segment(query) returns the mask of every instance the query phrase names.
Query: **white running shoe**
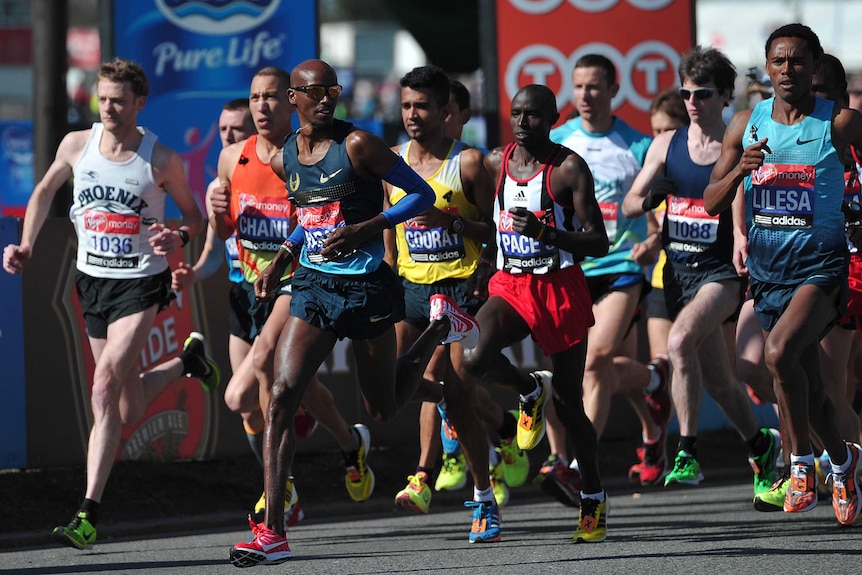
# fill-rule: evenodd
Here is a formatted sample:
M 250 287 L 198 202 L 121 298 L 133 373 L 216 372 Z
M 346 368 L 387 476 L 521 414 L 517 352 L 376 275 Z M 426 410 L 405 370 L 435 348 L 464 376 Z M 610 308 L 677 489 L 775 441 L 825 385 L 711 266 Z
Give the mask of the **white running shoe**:
M 430 297 L 430 317 L 431 321 L 441 319 L 444 315 L 449 317 L 451 326 L 449 333 L 440 343 L 445 344 L 459 342 L 467 349 L 475 348 L 478 343 L 480 332 L 479 327 L 474 318 L 462 310 L 452 298 L 443 294 L 436 294 Z

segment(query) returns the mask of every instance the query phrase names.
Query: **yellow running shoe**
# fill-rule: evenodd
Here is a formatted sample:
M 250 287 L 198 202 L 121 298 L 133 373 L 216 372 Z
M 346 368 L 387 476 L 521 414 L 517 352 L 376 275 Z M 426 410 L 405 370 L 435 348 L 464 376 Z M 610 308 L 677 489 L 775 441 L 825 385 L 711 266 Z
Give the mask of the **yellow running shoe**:
M 410 511 L 418 513 L 428 513 L 432 494 L 430 486 L 428 486 L 428 474 L 422 470 L 413 475 L 409 476 L 407 486 L 396 494 L 395 501 L 396 506 L 406 511 Z
M 371 442 L 369 429 L 364 424 L 355 424 L 352 428 L 360 445 L 356 451 L 343 453 L 345 464 L 345 485 L 349 495 L 353 501 L 359 502 L 367 500 L 371 495 L 375 486 L 375 475 L 367 463 Z
M 443 452 L 442 467 L 437 477 L 434 488 L 437 491 L 445 490 L 452 491 L 463 488 L 467 482 L 467 471 L 468 467 L 465 456 L 461 453 L 451 455 Z
M 535 399 L 520 402 L 517 435 L 518 446 L 524 450 L 530 450 L 536 447 L 545 435 L 545 423 L 544 410 L 551 388 L 552 372 L 544 370 L 531 373 L 530 375 L 541 389 L 539 396 Z
M 596 499 L 582 497 L 579 516 L 579 524 L 577 529 L 573 536 L 574 542 L 579 543 L 585 542 L 590 543 L 603 541 L 607 535 L 606 523 L 607 503 L 607 495 L 605 500 L 600 502 Z
M 509 490 L 504 478 L 504 465 L 502 461 L 496 465 L 489 468 L 491 485 L 493 490 L 496 502 L 499 507 L 503 507 L 508 502 L 509 496 Z

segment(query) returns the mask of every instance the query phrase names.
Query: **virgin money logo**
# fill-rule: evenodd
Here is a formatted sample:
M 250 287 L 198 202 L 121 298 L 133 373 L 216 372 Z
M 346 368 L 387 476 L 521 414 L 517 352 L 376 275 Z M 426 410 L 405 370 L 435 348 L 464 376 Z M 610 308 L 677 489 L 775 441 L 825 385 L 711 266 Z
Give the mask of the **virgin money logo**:
M 775 165 L 771 164 L 764 164 L 757 169 L 752 175 L 752 183 L 756 185 L 767 185 L 774 182 L 777 179 L 778 171 Z
M 86 229 L 97 232 L 105 232 L 108 228 L 108 221 L 106 216 L 101 213 L 94 213 L 85 216 L 86 225 Z
M 241 33 L 254 28 L 267 21 L 278 8 L 281 0 L 155 0 L 156 6 L 168 21 L 187 31 L 207 35 L 224 35 Z

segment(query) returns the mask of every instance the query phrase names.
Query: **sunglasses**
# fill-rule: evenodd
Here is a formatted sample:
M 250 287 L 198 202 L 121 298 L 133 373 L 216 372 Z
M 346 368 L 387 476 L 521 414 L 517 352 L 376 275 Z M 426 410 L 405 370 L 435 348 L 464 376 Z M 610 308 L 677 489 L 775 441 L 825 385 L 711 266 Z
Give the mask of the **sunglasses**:
M 327 94 L 332 99 L 338 98 L 342 92 L 343 88 L 341 85 L 332 85 L 328 86 L 318 85 L 307 85 L 305 86 L 297 86 L 291 87 L 291 89 L 303 92 L 311 99 L 315 101 L 321 101 Z
M 713 95 L 715 90 L 711 88 L 698 88 L 693 90 L 685 88 L 680 88 L 679 91 L 680 95 L 684 100 L 688 101 L 693 94 L 696 100 L 705 100 L 711 98 Z

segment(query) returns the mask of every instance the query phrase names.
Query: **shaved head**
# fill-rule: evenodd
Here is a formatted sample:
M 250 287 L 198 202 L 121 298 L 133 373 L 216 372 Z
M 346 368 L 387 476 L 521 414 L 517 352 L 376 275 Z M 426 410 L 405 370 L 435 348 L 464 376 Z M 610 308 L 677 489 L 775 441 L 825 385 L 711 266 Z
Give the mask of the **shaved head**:
M 337 83 L 337 76 L 335 71 L 329 64 L 322 60 L 316 59 L 310 59 L 300 63 L 294 67 L 290 75 L 291 86 L 301 86 L 311 84 L 318 84 L 329 85 Z
M 537 84 L 531 84 L 522 88 L 516 93 L 516 97 L 521 94 L 531 96 L 536 103 L 544 110 L 553 114 L 557 114 L 557 106 L 554 92 L 546 86 Z

